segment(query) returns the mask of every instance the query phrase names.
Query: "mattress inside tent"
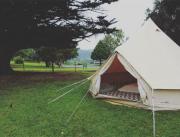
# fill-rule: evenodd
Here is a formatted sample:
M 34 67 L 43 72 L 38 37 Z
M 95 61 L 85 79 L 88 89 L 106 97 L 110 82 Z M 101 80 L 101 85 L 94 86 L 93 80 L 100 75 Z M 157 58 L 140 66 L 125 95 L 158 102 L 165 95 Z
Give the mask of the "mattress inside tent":
M 137 83 L 131 83 L 133 84 L 129 84 L 122 87 L 117 90 L 119 91 L 122 92 L 120 91 L 128 92 L 139 93 L 138 88 L 138 87 Z

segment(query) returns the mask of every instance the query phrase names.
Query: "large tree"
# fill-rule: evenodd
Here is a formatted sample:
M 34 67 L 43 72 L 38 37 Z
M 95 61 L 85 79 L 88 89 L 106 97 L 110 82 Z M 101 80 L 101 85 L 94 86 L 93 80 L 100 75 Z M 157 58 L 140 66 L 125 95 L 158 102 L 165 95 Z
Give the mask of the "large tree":
M 56 53 L 57 49 L 56 48 L 48 47 L 40 47 L 40 48 L 36 50 L 36 54 L 38 55 L 40 61 L 44 61 L 46 65 L 46 67 L 50 67 L 51 66 L 52 67 L 52 71 L 54 71 L 54 64 L 56 60 Z
M 102 64 L 102 60 L 103 60 L 107 59 L 110 54 L 111 54 L 111 50 L 109 46 L 106 46 L 106 44 L 104 44 L 102 40 L 100 40 L 93 51 L 91 55 L 91 58 L 94 60 L 98 60 L 100 65 Z
M 24 50 L 19 50 L 19 51 L 15 53 L 14 57 L 15 57 L 19 56 L 25 60 L 33 60 L 34 57 L 36 52 L 34 49 L 22 49 Z
M 56 62 L 55 62 L 60 68 L 64 62 L 70 59 L 76 58 L 78 55 L 78 48 L 75 48 L 71 49 L 57 49 L 56 54 Z
M 94 60 L 98 60 L 101 66 L 102 63 L 102 60 L 105 60 L 106 59 L 114 52 L 115 48 L 119 46 L 123 43 L 124 39 L 124 34 L 122 30 L 117 30 L 119 31 L 116 31 L 111 34 L 106 35 L 104 39 L 99 41 L 92 53 L 91 56 L 92 59 Z
M 42 47 L 36 50 L 37 57 L 38 55 L 39 60 L 44 61 L 46 65 L 46 67 L 50 67 L 51 66 L 52 68 L 53 73 L 54 71 L 54 66 L 55 64 L 59 66 L 60 67 L 63 63 L 69 59 L 70 59 L 74 58 L 78 56 L 77 48 L 69 49 L 62 49 L 51 47 Z
M 21 49 L 30 48 L 37 48 L 43 46 L 48 46 L 66 48 L 74 48 L 77 44 L 77 42 L 83 39 L 99 33 L 112 33 L 115 29 L 110 27 L 111 24 L 115 23 L 115 19 L 107 20 L 105 15 L 102 15 L 101 5 L 106 4 L 117 1 L 118 0 L 1 0 L 0 3 L 0 43 L 1 47 L 0 54 L 0 73 L 3 74 L 11 71 L 10 66 L 10 60 L 15 52 Z M 92 14 L 94 11 L 93 17 L 87 16 Z
M 148 14 L 148 18 L 151 17 L 158 26 L 170 37 L 178 44 L 180 45 L 180 12 L 180 0 L 156 0 L 154 4 L 154 9 L 152 11 L 148 10 L 147 9 Z

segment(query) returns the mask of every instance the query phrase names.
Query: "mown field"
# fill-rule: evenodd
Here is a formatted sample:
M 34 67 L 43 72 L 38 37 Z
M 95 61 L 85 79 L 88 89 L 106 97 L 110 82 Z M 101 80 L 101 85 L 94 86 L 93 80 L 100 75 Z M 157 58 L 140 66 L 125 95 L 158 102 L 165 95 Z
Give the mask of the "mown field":
M 57 101 L 51 104 L 48 104 L 49 101 L 62 94 L 69 89 L 62 91 L 56 91 L 58 89 L 87 77 L 93 74 L 94 70 L 87 69 L 89 70 L 75 72 L 71 70 L 56 72 L 58 73 L 32 72 L 17 72 L 14 74 L 0 77 L 0 137 L 152 137 L 152 113 L 150 111 L 122 106 L 118 106 L 112 105 L 101 100 L 94 99 L 88 94 L 71 120 L 67 123 L 69 117 L 79 102 L 87 91 L 89 86 L 89 82 L 73 91 Z M 168 112 L 160 112 L 156 113 L 157 137 L 180 137 L 180 112 L 174 112 L 170 111 Z M 35 68 L 32 65 L 31 68 Z
M 48 68 L 46 67 L 44 62 L 38 62 L 40 63 L 34 62 L 25 62 L 24 65 L 24 69 L 22 64 L 14 64 L 14 62 L 11 62 L 11 64 L 14 70 L 17 71 L 32 72 L 52 72 L 52 68 L 50 67 Z M 71 67 L 63 67 L 59 68 L 58 66 L 55 66 L 55 72 L 74 72 L 75 70 L 75 69 L 74 65 L 68 65 Z M 88 65 L 88 67 L 84 69 L 83 70 L 82 64 L 81 66 L 77 66 L 76 71 L 82 71 L 86 70 L 86 71 L 90 70 L 88 71 L 93 71 L 97 70 L 97 69 L 99 66 Z

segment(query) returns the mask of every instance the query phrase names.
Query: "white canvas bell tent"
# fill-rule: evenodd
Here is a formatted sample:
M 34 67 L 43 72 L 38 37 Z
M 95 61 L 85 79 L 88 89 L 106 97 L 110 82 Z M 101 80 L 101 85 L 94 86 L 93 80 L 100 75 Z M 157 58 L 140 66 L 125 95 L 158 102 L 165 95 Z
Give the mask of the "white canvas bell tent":
M 180 47 L 172 40 L 149 18 L 141 28 L 133 38 L 129 39 L 126 43 L 121 46 L 117 47 L 114 53 L 106 62 L 96 73 L 92 79 L 90 87 L 90 91 L 95 98 L 110 98 L 126 100 L 131 101 L 137 101 L 148 107 L 152 108 L 153 105 L 156 110 L 169 110 L 180 109 L 180 51 Z

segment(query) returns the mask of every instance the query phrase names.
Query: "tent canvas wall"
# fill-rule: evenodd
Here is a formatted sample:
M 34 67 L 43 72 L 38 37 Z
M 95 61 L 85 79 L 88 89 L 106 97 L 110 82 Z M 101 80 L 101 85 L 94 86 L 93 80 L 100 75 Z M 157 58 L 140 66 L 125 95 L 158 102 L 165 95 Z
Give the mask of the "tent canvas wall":
M 154 104 L 156 110 L 169 110 L 180 109 L 180 60 L 179 62 L 180 54 L 180 47 L 163 32 L 150 18 L 146 22 L 137 33 L 136 35 L 121 46 L 117 47 L 114 53 L 104 64 L 96 73 L 93 78 L 90 87 L 90 91 L 95 98 L 104 97 L 109 97 L 101 93 L 106 89 L 110 91 L 115 90 L 118 88 L 122 88 L 125 86 L 133 84 L 137 85 L 138 92 L 140 96 L 140 102 L 145 105 L 150 107 Z M 107 84 L 110 87 L 105 88 Z M 103 85 L 104 89 L 102 91 Z

